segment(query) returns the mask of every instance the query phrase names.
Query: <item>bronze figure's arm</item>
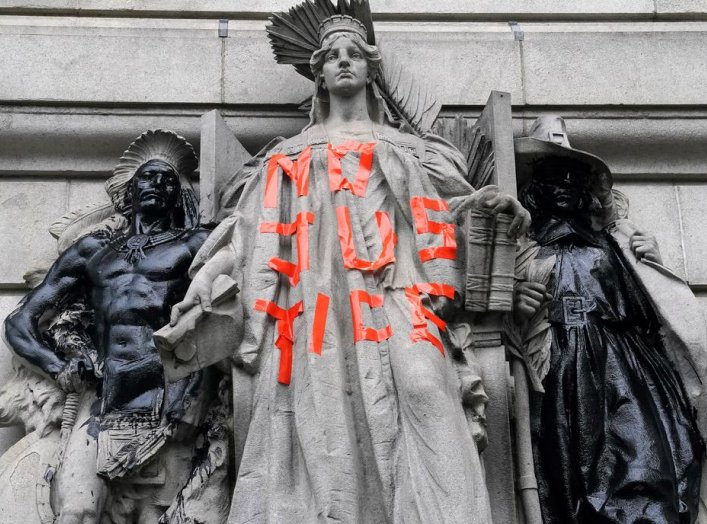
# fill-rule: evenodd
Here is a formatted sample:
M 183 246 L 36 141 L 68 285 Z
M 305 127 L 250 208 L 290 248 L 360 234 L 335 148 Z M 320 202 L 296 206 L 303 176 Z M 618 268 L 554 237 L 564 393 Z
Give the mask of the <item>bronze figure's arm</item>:
M 27 295 L 18 308 L 5 320 L 5 337 L 16 355 L 21 358 L 34 368 L 57 380 L 63 371 L 71 372 L 75 375 L 79 373 L 80 362 L 66 362 L 44 342 L 39 326 L 41 317 L 47 312 L 58 307 L 66 296 L 77 291 L 85 275 L 88 260 L 100 249 L 104 246 L 107 240 L 103 235 L 89 235 L 81 239 L 63 253 L 50 269 L 43 282 Z

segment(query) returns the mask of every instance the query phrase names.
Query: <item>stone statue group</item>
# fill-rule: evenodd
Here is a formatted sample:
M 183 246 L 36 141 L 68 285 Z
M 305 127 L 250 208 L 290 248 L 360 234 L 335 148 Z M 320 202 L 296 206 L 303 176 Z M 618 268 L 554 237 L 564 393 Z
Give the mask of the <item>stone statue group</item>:
M 200 224 L 198 200 L 190 181 L 199 161 L 190 143 L 171 131 L 146 131 L 128 147 L 105 187 L 111 202 L 82 209 L 52 225 L 61 255 L 48 270 L 32 279 L 33 289 L 6 320 L 4 337 L 16 356 L 15 378 L 0 394 L 0 422 L 25 425 L 28 435 L 1 459 L 0 517 L 11 523 L 12 472 L 27 468 L 34 499 L 23 508 L 23 523 L 315 523 L 491 523 L 493 519 L 482 456 L 486 440 L 486 407 L 497 400 L 487 393 L 475 354 L 477 314 L 466 296 L 499 276 L 489 268 L 491 252 L 476 251 L 472 216 L 502 229 L 511 247 L 511 282 L 497 287 L 509 297 L 500 322 L 509 359 L 520 359 L 530 380 L 530 432 L 540 514 L 521 507 L 519 521 L 553 523 L 692 523 L 707 517 L 700 493 L 705 430 L 704 381 L 707 376 L 705 321 L 687 285 L 662 264 L 655 238 L 628 222 L 626 200 L 612 188 L 612 175 L 603 160 L 570 146 L 562 118 L 542 117 L 515 144 L 518 199 L 490 184 L 471 186 L 467 158 L 450 142 L 430 132 L 436 115 L 419 85 L 408 85 L 376 47 L 367 2 L 316 0 L 273 17 L 269 33 L 278 62 L 291 64 L 315 82 L 308 125 L 296 136 L 275 141 L 244 165 L 223 192 L 219 223 Z M 400 92 L 416 88 L 416 98 Z

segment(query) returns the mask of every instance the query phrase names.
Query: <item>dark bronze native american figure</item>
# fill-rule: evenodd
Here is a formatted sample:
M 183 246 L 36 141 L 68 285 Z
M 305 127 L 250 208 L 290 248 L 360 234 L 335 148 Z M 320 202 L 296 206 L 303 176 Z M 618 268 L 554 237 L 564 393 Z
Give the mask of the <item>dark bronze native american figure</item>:
M 209 232 L 199 227 L 197 201 L 188 179 L 199 163 L 191 145 L 175 133 L 160 130 L 143 133 L 125 153 L 106 187 L 112 201 L 107 212 L 122 214 L 124 227 L 117 230 L 98 229 L 75 240 L 50 268 L 45 278 L 6 320 L 6 337 L 18 358 L 53 381 L 70 397 L 82 396 L 77 420 L 61 452 L 63 458 L 46 473 L 52 484 L 52 506 L 58 523 L 98 522 L 107 516 L 111 522 L 158 522 L 192 474 L 192 449 L 194 428 L 203 422 L 206 404 L 214 399 L 214 385 L 208 378 L 210 370 L 196 373 L 174 384 L 165 383 L 162 362 L 153 342 L 152 333 L 168 321 L 171 306 L 180 300 L 189 285 L 187 270 Z M 94 351 L 66 355 L 48 344 L 43 327 L 44 318 L 77 300 L 83 300 L 93 319 L 86 327 L 87 343 Z

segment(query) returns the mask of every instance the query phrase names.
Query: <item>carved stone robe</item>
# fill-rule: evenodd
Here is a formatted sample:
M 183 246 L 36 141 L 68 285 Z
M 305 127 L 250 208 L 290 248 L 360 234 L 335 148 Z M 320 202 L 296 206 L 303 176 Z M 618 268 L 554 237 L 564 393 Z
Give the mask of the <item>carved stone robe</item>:
M 478 389 L 480 380 L 460 380 L 460 353 L 451 345 L 444 321 L 435 312 L 435 306 L 463 293 L 464 244 L 458 220 L 473 190 L 464 179 L 464 162 L 459 152 L 437 136 L 418 138 L 387 127 L 361 136 L 327 137 L 322 126 L 316 125 L 277 145 L 253 165 L 234 211 L 214 232 L 196 259 L 193 272 L 219 250 L 227 250 L 235 261 L 234 279 L 240 284 L 243 309 L 243 342 L 233 349 L 235 363 L 256 374 L 251 423 L 235 487 L 230 522 L 461 522 L 486 524 L 492 521 L 480 462 L 462 404 L 461 382 Z

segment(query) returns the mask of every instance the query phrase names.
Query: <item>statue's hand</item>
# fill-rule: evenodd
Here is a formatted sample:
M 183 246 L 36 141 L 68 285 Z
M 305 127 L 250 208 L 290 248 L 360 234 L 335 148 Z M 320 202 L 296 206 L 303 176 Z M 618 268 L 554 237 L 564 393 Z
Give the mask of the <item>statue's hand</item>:
M 210 275 L 202 270 L 198 272 L 191 284 L 183 300 L 172 307 L 170 318 L 170 326 L 175 326 L 182 315 L 199 304 L 204 312 L 211 312 L 211 299 L 213 280 Z
M 638 230 L 630 237 L 630 248 L 638 260 L 646 260 L 661 264 L 662 264 L 662 260 L 656 238 L 652 235 Z
M 521 323 L 528 320 L 538 311 L 545 301 L 552 298 L 547 292 L 546 286 L 538 282 L 520 281 L 514 287 L 514 296 L 513 311 L 516 322 Z
M 489 185 L 482 188 L 474 193 L 473 197 L 475 206 L 478 210 L 495 215 L 501 212 L 513 215 L 513 219 L 509 227 L 509 236 L 516 239 L 526 233 L 530 224 L 531 220 L 529 212 L 522 206 L 518 200 L 507 194 L 501 193 L 497 186 Z
M 87 374 L 92 367 L 87 364 L 85 360 L 78 358 L 73 358 L 64 365 L 61 371 L 57 374 L 56 379 L 58 386 L 66 393 L 79 393 L 85 391 L 87 384 Z

